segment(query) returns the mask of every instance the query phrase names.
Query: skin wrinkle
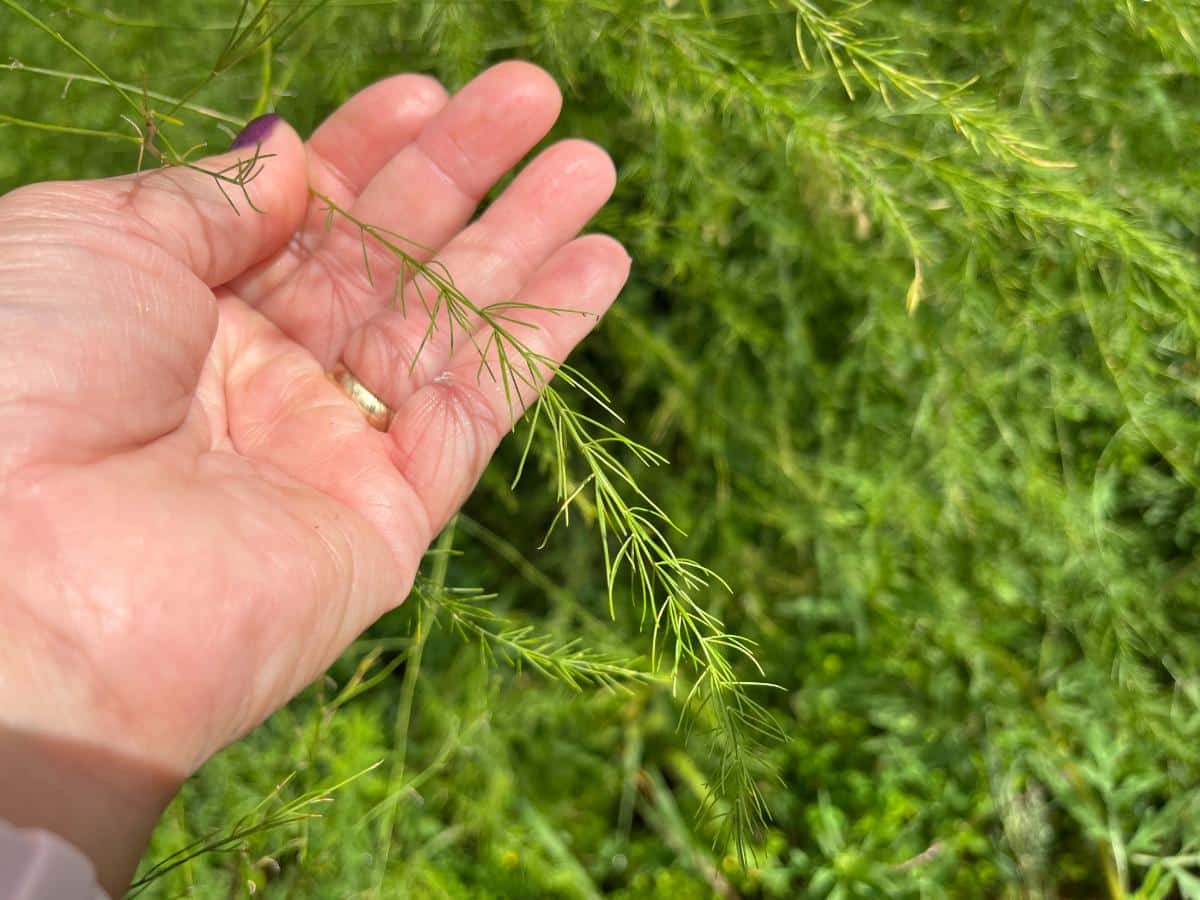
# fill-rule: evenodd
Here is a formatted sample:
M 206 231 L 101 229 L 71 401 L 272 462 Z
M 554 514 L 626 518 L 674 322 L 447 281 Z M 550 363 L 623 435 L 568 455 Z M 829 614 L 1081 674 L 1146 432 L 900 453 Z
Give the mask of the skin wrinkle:
M 424 410 L 414 408 L 412 398 L 408 402 L 404 435 L 397 431 L 398 420 L 393 422 L 392 429 L 389 434 L 393 439 L 389 444 L 393 464 L 410 485 L 422 512 L 427 526 L 426 530 L 431 536 L 436 534 L 438 518 L 429 504 L 426 494 L 420 483 L 411 473 L 412 463 L 418 448 L 428 435 L 433 425 L 431 418 Z M 417 417 L 420 428 L 412 429 L 408 417 Z M 430 401 L 425 400 L 427 408 Z M 408 449 L 403 449 L 406 444 Z
M 15 594 L 10 598 L 6 598 L 6 619 L 10 612 L 13 619 L 8 623 L 13 632 L 21 634 L 20 619 L 37 625 L 24 633 L 39 634 L 41 639 L 36 647 L 25 643 L 4 656 L 7 661 L 15 663 L 23 657 L 26 661 L 24 671 L 44 685 L 54 685 L 65 671 L 75 675 L 69 681 L 71 689 L 63 692 L 71 696 L 77 691 L 83 691 L 93 706 L 98 705 L 98 695 L 102 693 L 101 687 L 89 678 L 89 655 L 85 650 L 76 630 L 39 615 L 32 604 L 21 601 L 21 594 Z M 52 672 L 45 667 L 46 658 L 69 662 Z M 21 719 L 11 720 L 15 708 L 10 705 L 6 712 L 6 718 L 19 727 L 23 724 Z M 46 701 L 47 695 L 38 691 L 38 705 Z M 12 668 L 5 672 L 10 678 L 16 673 Z
M 28 596 L 45 598 L 50 588 L 67 594 L 57 598 L 61 608 L 86 609 L 91 606 L 88 595 L 76 584 L 54 579 L 49 573 L 62 568 L 51 565 L 48 572 L 35 568 L 38 561 L 48 557 L 53 562 L 65 557 L 67 550 L 36 499 L 46 494 L 46 485 L 60 470 L 43 464 L 38 474 L 20 473 L 6 479 L 4 520 L 23 523 L 21 533 L 7 542 L 11 544 L 49 548 L 49 552 L 18 551 L 9 558 L 25 559 L 24 571 L 27 580 L 37 585 L 40 590 L 28 592 Z M 93 632 L 87 628 L 79 628 L 75 617 L 65 620 L 40 615 L 30 602 L 21 602 L 22 591 L 15 591 L 16 610 L 24 609 L 27 616 L 39 623 L 39 628 L 26 633 L 50 637 L 48 644 L 56 649 L 38 655 L 37 671 L 49 673 L 45 666 L 46 659 L 58 662 L 54 674 L 85 694 L 85 709 L 101 712 L 119 722 L 137 722 L 137 713 L 122 702 L 103 666 L 97 666 L 93 651 L 85 646 L 82 637 Z
M 454 470 L 472 472 L 478 468 L 481 447 L 493 445 L 480 439 L 487 432 L 499 435 L 506 434 L 508 427 L 499 432 L 499 422 L 493 409 L 474 384 L 455 381 L 451 373 L 447 372 L 424 387 L 409 401 L 409 412 L 402 425 L 409 430 L 414 418 L 420 424 L 416 431 L 407 430 L 402 438 L 397 434 L 396 465 L 413 486 L 436 533 L 448 520 L 450 513 L 440 508 L 434 509 L 428 502 L 426 491 L 433 494 L 432 486 L 449 481 L 455 484 L 456 490 L 448 492 L 451 497 L 461 497 L 470 487 L 474 479 L 462 485 L 462 478 L 445 478 L 442 473 L 448 462 Z M 421 478 L 414 478 L 412 472 L 415 455 L 422 444 L 431 439 L 448 451 L 438 454 L 432 472 L 422 472 Z M 436 428 L 435 436 L 431 438 L 430 433 Z
M 382 285 L 388 285 L 388 297 L 402 267 L 391 251 L 376 239 L 365 235 L 355 226 L 341 216 L 336 216 L 332 227 L 312 258 L 340 301 L 336 306 L 343 319 L 338 330 L 343 331 L 352 320 L 356 321 L 377 302 Z M 412 248 L 413 255 L 421 259 L 424 254 L 419 248 Z M 389 241 L 399 241 L 393 236 L 386 236 Z M 362 247 L 366 245 L 366 263 Z M 339 249 L 338 240 L 345 241 Z
M 77 447 L 71 454 L 59 453 L 56 458 L 50 457 L 43 451 L 38 459 L 43 429 L 36 431 L 27 425 L 24 429 L 6 428 L 1 430 L 24 436 L 19 444 L 9 440 L 5 449 L 0 455 L 0 474 L 7 478 L 15 476 L 42 463 L 65 463 L 85 460 L 91 454 L 81 454 Z M 64 401 L 57 397 L 36 398 L 36 404 L 30 403 L 25 397 L 20 404 L 10 400 L 0 402 L 0 422 L 7 418 L 19 423 L 28 423 L 32 419 L 27 410 L 36 406 L 44 409 L 48 404 L 51 410 L 64 408 Z M 69 419 L 69 409 L 63 419 Z
M 7 477 L 38 466 L 43 463 L 62 464 L 84 464 L 101 461 L 109 456 L 114 450 L 86 450 L 80 446 L 71 447 L 71 452 L 54 454 L 44 447 L 45 440 L 32 440 L 25 443 L 23 453 L 6 452 L 7 462 L 0 456 L 0 472 Z M 29 409 L 39 409 L 42 420 L 48 420 L 52 427 L 42 431 L 59 432 L 68 427 L 77 438 L 103 430 L 102 423 L 80 418 L 78 409 L 69 395 L 47 393 L 31 394 L 24 398 L 24 408 Z M 38 437 L 31 424 L 31 417 L 27 412 L 19 411 L 12 415 L 34 439 Z M 46 412 L 57 410 L 63 414 L 56 419 L 46 416 Z M 4 405 L 0 405 L 0 414 L 4 413 Z M 95 427 L 84 427 L 90 424 Z
M 37 222 L 74 223 L 82 220 L 77 214 L 87 209 L 86 203 L 93 187 L 89 185 L 85 191 L 79 191 L 74 182 L 40 182 L 19 187 L 0 197 L 0 214 L 9 221 L 23 222 L 28 221 Z
M 252 359 L 244 359 L 251 354 L 242 353 L 235 356 L 235 362 L 227 371 L 225 382 L 226 409 L 232 414 L 228 417 L 235 423 L 252 418 L 258 420 L 252 425 L 235 425 L 229 429 L 229 436 L 235 451 L 248 457 L 266 442 L 266 438 L 274 432 L 281 420 L 291 415 L 294 408 L 301 406 L 309 388 L 304 379 L 281 379 L 274 377 L 273 365 L 286 360 L 288 347 L 273 344 L 269 352 L 258 351 Z M 272 388 L 277 381 L 283 382 L 272 394 L 274 411 L 269 417 L 238 415 L 237 403 L 231 397 L 255 395 L 254 384 L 261 378 L 270 378 Z
M 335 347 L 333 336 L 347 334 L 351 317 L 347 310 L 356 310 L 370 299 L 360 291 L 347 290 L 341 280 L 353 273 L 355 278 L 362 277 L 361 255 L 356 265 L 340 258 L 322 253 L 314 253 L 306 262 L 306 266 L 315 266 L 317 270 L 306 269 L 307 277 L 276 289 L 291 295 L 287 304 L 290 314 L 287 322 L 275 324 L 282 333 L 293 340 L 303 342 L 325 369 L 331 367 L 342 348 L 340 343 Z M 312 304 L 311 297 L 328 294 L 332 301 L 326 304 Z M 320 345 L 314 347 L 312 338 L 303 341 L 303 336 L 315 332 L 322 336 Z
M 136 346 L 140 355 L 152 358 L 163 372 L 171 376 L 172 386 L 179 399 L 189 403 L 204 366 L 198 368 L 187 360 L 206 356 L 215 333 L 217 317 L 214 310 L 210 318 L 213 332 L 204 348 L 192 347 L 194 334 L 189 334 L 183 304 L 170 303 L 170 297 L 157 297 L 155 303 L 138 303 L 133 307 L 137 313 L 123 324 L 129 337 L 126 346 Z M 131 287 L 136 294 L 139 287 L 148 295 L 157 294 L 162 290 L 162 281 L 143 270 L 134 274 L 142 276 Z M 126 369 L 134 368 L 135 362 L 127 357 L 123 362 Z M 137 372 L 130 372 L 130 381 L 137 382 Z M 124 288 L 115 286 L 117 292 Z
M 396 561 L 393 548 L 370 519 L 341 502 L 334 500 L 321 501 L 336 504 L 330 508 L 334 512 L 325 520 L 336 525 L 335 531 L 342 539 L 337 545 L 331 540 L 328 528 L 323 529 L 306 523 L 302 526 L 307 534 L 310 529 L 328 553 L 331 567 L 336 570 L 338 566 L 338 560 L 351 555 L 355 556 L 350 568 L 356 572 L 361 568 L 357 563 L 359 542 L 350 539 L 343 524 L 357 521 L 359 525 L 378 537 L 387 548 L 384 554 L 390 563 Z M 388 601 L 388 609 L 404 600 L 416 572 L 405 561 L 399 560 L 401 588 L 398 599 Z M 259 466 L 260 471 L 270 475 L 270 479 L 282 491 L 308 490 L 297 485 L 283 473 L 277 473 L 268 466 Z M 343 599 L 340 616 L 345 619 L 352 605 L 350 600 L 358 586 L 354 582 L 335 578 L 333 584 L 341 584 Z M 330 584 L 319 588 L 321 597 L 331 596 Z M 378 508 L 391 511 L 390 507 L 377 499 L 373 501 Z M 329 608 L 327 599 L 322 605 L 321 614 L 326 614 Z M 340 632 L 346 640 L 350 638 L 351 632 Z M 313 559 L 313 554 L 305 554 L 305 559 Z M 352 476 L 349 480 L 352 485 L 357 480 Z
M 313 405 L 311 398 L 313 389 L 311 373 L 289 378 L 281 378 L 277 370 L 283 366 L 294 369 L 296 364 L 291 359 L 295 347 L 281 342 L 272 342 L 265 350 L 260 348 L 252 355 L 244 351 L 235 356 L 236 362 L 227 370 L 226 385 L 227 409 L 236 412 L 236 404 L 229 399 L 230 395 L 245 396 L 268 393 L 254 390 L 254 384 L 265 378 L 270 389 L 269 396 L 275 397 L 274 411 L 269 417 L 238 415 L 229 416 L 235 421 L 258 418 L 257 426 L 252 429 L 239 427 L 230 430 L 229 434 L 234 447 L 239 453 L 250 454 L 261 448 L 283 420 L 293 416 L 298 409 L 317 411 L 332 410 L 339 414 L 347 412 L 337 394 L 329 393 L 321 404 Z M 262 435 L 258 440 L 253 439 L 255 434 Z
M 41 227 L 35 228 L 21 217 L 7 215 L 0 219 L 1 224 L 22 226 L 5 232 L 2 246 L 33 246 L 33 250 L 26 249 L 24 256 L 38 252 L 38 246 L 48 249 L 55 244 L 72 247 L 79 246 L 84 235 L 95 235 L 96 246 L 88 249 L 97 249 L 102 246 L 110 259 L 149 269 L 161 268 L 170 273 L 178 269 L 190 272 L 159 243 L 144 233 L 140 227 L 133 226 L 115 211 L 92 203 L 81 203 L 77 200 L 73 208 L 82 216 L 78 221 L 57 216 L 36 217 L 29 220 Z M 38 193 L 39 206 L 50 203 Z M 120 237 L 132 237 L 133 241 L 121 241 Z M 148 259 L 151 250 L 154 255 Z
M 154 311 L 158 321 L 176 320 L 183 326 L 169 331 L 181 335 L 179 348 L 166 348 L 164 358 L 171 361 L 193 358 L 209 346 L 216 327 L 216 313 L 209 290 L 155 242 L 142 239 L 136 229 L 123 228 L 123 219 L 115 218 L 95 222 L 71 230 L 71 241 L 59 244 L 70 258 L 63 261 L 75 263 L 75 252 L 94 254 L 102 252 L 121 261 L 125 265 L 124 273 L 131 277 L 139 275 L 145 279 L 141 293 L 160 295 Z M 177 378 L 180 394 L 191 392 L 199 372 L 181 370 Z M 205 329 L 197 333 L 194 323 L 188 322 L 186 316 L 200 314 L 205 320 Z M 139 236 L 134 242 L 114 241 L 113 230 Z M 176 288 L 169 297 L 165 292 L 165 285 L 185 287 L 190 281 L 196 289 L 184 293 Z M 117 285 L 113 287 L 118 294 L 135 294 L 137 285 Z M 152 352 L 152 345 L 139 341 L 139 353 Z M 181 293 L 184 297 L 191 295 L 196 302 L 188 303 L 181 302 Z M 144 309 L 139 306 L 139 313 L 144 315 Z M 10 242 L 6 234 L 5 245 Z
M 386 373 L 382 379 L 374 378 L 368 387 L 387 404 L 395 410 L 414 387 L 431 381 L 437 364 L 433 354 L 424 352 L 428 347 L 422 347 L 423 336 L 404 328 L 406 320 L 386 316 L 375 316 L 351 334 L 344 351 L 344 356 L 363 361 L 363 371 Z
M 340 647 L 348 636 L 353 636 L 355 630 L 347 623 L 356 587 L 361 583 L 357 579 L 358 569 L 353 541 L 348 540 L 343 530 L 337 529 L 338 536 L 342 538 L 342 549 L 335 545 L 328 528 L 322 529 L 319 524 L 312 525 L 312 532 L 315 540 L 325 549 L 327 557 L 336 569 L 338 559 L 347 558 L 349 561 L 345 578 L 334 581 L 342 586 L 340 601 L 337 607 L 337 627 L 329 630 L 328 635 L 319 655 L 319 660 L 332 659 L 338 655 Z
M 243 613 L 221 618 L 220 629 L 233 627 L 234 635 L 229 641 L 241 650 L 234 660 L 246 669 L 243 678 L 253 680 L 263 661 L 270 658 L 269 651 L 276 643 L 260 617 Z M 243 466 L 242 478 L 212 481 L 206 477 L 209 471 L 202 464 L 193 469 L 203 477 L 193 482 L 194 490 L 202 491 L 214 488 L 231 499 L 233 508 L 244 506 L 244 493 L 252 498 L 257 489 L 249 480 Z M 261 528 L 257 527 L 254 518 L 235 517 L 234 522 L 246 522 L 237 535 L 236 545 L 255 554 L 261 570 L 257 580 L 267 586 L 274 579 L 271 574 L 275 568 L 269 550 L 254 539 Z M 262 717 L 262 695 L 251 689 L 236 693 L 236 711 L 232 717 L 231 729 L 235 735 L 253 727 Z M 241 595 L 252 605 L 272 606 L 268 592 L 262 599 L 253 596 L 255 585 L 243 585 L 232 581 L 213 596 L 236 598 Z M 232 738 L 233 734 L 212 731 L 205 739 L 209 745 L 221 746 Z M 224 673 L 209 693 L 214 699 L 220 695 L 220 680 L 226 680 L 228 673 Z M 197 759 L 189 763 L 188 771 L 194 770 L 202 760 Z M 264 523 L 268 533 L 279 531 L 268 523 Z M 201 721 L 216 721 L 218 717 L 213 715 Z
M 314 256 L 322 235 L 321 231 L 315 232 L 310 228 L 301 228 L 290 235 L 277 258 L 266 260 L 233 279 L 227 286 L 235 291 L 251 306 L 257 308 L 265 298 L 282 289 L 298 270 Z
M 478 195 L 465 187 L 460 181 L 440 159 L 438 152 L 432 152 L 418 139 L 415 146 L 433 170 L 433 175 L 441 180 L 459 194 L 460 198 L 473 206 L 478 202 Z M 445 141 L 451 146 L 458 158 L 460 170 L 469 168 L 469 162 L 472 158 L 460 141 L 451 131 L 447 130 L 443 133 Z
M 315 160 L 319 165 L 321 175 L 333 179 L 335 186 L 335 190 L 323 189 L 322 193 L 331 194 L 339 201 L 351 202 L 356 195 L 353 183 L 340 167 L 323 155 L 311 141 L 307 147 L 307 153 L 310 163 Z M 312 182 L 319 183 L 323 182 L 323 177 L 311 178 Z M 302 229 L 297 234 L 304 235 L 308 229 Z M 320 214 L 318 210 L 314 210 L 314 215 Z M 309 169 L 313 168 L 310 164 Z
M 42 379 L 36 384 L 28 384 L 28 377 L 38 371 L 30 366 L 23 369 L 27 384 L 21 392 L 23 396 L 22 405 L 26 408 L 37 406 L 44 411 L 49 407 L 60 410 L 62 416 L 42 419 L 52 432 L 68 427 L 79 438 L 86 434 L 85 423 L 94 422 L 96 432 L 114 427 L 125 428 L 89 405 L 80 405 L 74 387 L 91 379 L 98 366 L 107 367 L 115 376 L 124 365 L 123 360 L 96 360 L 89 344 L 85 340 L 88 330 L 71 329 L 77 333 L 71 340 L 79 341 L 82 352 L 69 360 L 74 374 L 61 366 L 46 370 L 53 383 L 47 383 Z M 136 438 L 139 445 L 149 444 L 174 430 L 185 416 L 191 401 L 191 388 L 183 383 L 185 379 L 182 374 L 175 378 L 178 388 L 172 401 L 162 400 L 159 412 L 166 412 L 176 405 L 179 411 L 165 418 L 164 428 L 147 432 L 141 426 L 150 425 L 139 417 Z M 76 454 L 73 459 L 95 460 L 128 446 L 126 439 L 119 442 L 95 439 L 88 444 L 89 452 L 83 456 Z M 177 356 L 163 356 L 166 374 L 177 369 Z M 123 385 L 137 385 L 137 379 L 117 378 L 111 386 L 115 391 Z M 129 323 L 122 323 L 117 326 L 128 331 Z M 155 359 L 161 354 L 155 352 L 145 355 Z M 136 436 L 126 431 L 127 440 L 132 440 Z M 186 380 L 195 381 L 188 372 Z M 68 375 L 67 384 L 63 383 L 64 375 Z
M 227 319 L 219 314 L 221 304 L 232 301 L 227 291 L 220 290 L 214 294 L 218 310 L 217 329 L 198 380 L 194 404 L 199 406 L 201 413 L 209 424 L 210 434 L 207 442 L 209 451 L 226 448 L 235 450 L 230 432 L 229 413 L 229 380 L 228 375 L 238 339 L 228 326 Z M 220 389 L 215 392 L 210 388 L 214 383 Z
M 221 236 L 213 233 L 209 218 L 201 214 L 198 200 L 180 192 L 157 187 L 149 178 L 136 178 L 131 180 L 128 186 L 116 194 L 114 208 L 120 219 L 127 222 L 126 227 L 130 227 L 129 219 L 142 225 L 145 231 L 141 236 L 142 240 L 162 248 L 173 261 L 181 261 L 203 281 L 208 282 L 201 273 L 210 273 L 213 267 L 213 239 L 220 240 Z M 179 204 L 190 213 L 190 218 L 198 225 L 199 229 L 186 229 L 182 246 L 169 248 L 161 243 L 163 232 L 143 212 L 144 197 L 147 191 L 160 190 L 172 204 Z M 174 173 L 169 170 L 160 170 L 156 174 L 174 187 Z

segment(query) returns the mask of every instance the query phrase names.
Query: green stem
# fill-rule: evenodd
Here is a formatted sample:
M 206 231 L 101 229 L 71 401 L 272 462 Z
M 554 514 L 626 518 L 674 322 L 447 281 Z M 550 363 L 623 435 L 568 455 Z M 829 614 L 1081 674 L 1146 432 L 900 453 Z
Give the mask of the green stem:
M 421 619 L 419 605 L 417 623 L 417 634 L 410 649 L 401 690 L 401 698 L 393 730 L 395 754 L 388 784 L 396 784 L 404 777 L 407 749 L 417 682 L 419 677 L 424 647 L 431 629 Z M 437 541 L 430 579 L 430 589 L 437 601 L 443 597 L 450 554 L 453 546 L 456 523 L 455 517 L 448 524 Z M 396 809 L 399 802 L 399 792 L 394 792 L 381 819 L 378 834 L 379 879 L 376 885 L 376 896 L 380 895 L 387 870 L 395 821 Z
M 27 72 L 56 78 L 70 82 L 75 81 L 116 87 L 127 91 L 142 92 L 145 97 L 171 104 L 178 104 L 176 107 L 241 128 L 245 124 L 245 120 L 206 106 L 190 103 L 181 103 L 177 98 L 159 92 L 143 89 L 129 83 L 82 73 L 77 73 L 35 66 L 29 66 L 17 61 L 5 64 L 0 64 L 0 68 L 15 72 Z
M 57 133 L 69 134 L 139 143 L 141 142 L 141 138 L 135 135 L 103 130 L 99 130 L 28 120 L 0 113 L 0 123 Z
M 258 117 L 267 111 L 270 104 L 272 80 L 273 45 L 271 36 L 269 31 L 264 38 L 261 47 L 261 62 L 260 66 L 261 84 L 258 98 L 255 105 L 253 117 Z M 271 0 L 260 0 L 260 11 L 266 4 Z

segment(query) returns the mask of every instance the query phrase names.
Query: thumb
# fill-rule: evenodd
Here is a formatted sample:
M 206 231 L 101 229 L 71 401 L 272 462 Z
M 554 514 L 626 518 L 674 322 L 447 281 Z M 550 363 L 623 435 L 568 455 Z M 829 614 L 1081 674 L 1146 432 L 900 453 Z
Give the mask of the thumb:
M 295 131 L 275 116 L 255 119 L 228 152 L 187 164 L 97 181 L 35 185 L 0 198 L 0 328 L 5 348 L 0 355 L 0 434 L 6 434 L 10 418 L 20 439 L 0 448 L 0 474 L 36 459 L 63 461 L 85 459 L 144 443 L 177 428 L 187 414 L 217 327 L 217 308 L 211 291 L 284 245 L 297 228 L 307 203 L 305 148 Z
M 221 285 L 284 246 L 301 222 L 307 203 L 307 182 L 304 144 L 294 130 L 274 113 L 254 118 L 236 138 L 228 152 L 190 163 L 107 180 L 104 185 L 115 192 L 130 228 L 189 267 L 196 276 L 211 287 Z

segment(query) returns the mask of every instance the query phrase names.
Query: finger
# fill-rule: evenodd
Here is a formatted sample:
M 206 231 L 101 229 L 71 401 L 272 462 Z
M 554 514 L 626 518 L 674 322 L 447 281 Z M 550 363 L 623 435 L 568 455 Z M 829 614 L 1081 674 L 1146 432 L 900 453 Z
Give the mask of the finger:
M 445 89 L 432 77 L 414 74 L 402 74 L 377 82 L 353 96 L 320 125 L 307 142 L 309 184 L 314 190 L 331 198 L 340 206 L 349 208 L 378 172 L 419 134 L 422 129 L 445 104 L 448 98 Z M 283 252 L 231 283 L 231 289 L 251 305 L 256 305 L 285 279 L 292 275 L 318 244 L 325 231 L 325 212 L 320 203 L 312 202 L 296 240 L 289 243 Z
M 393 158 L 366 187 L 351 211 L 361 221 L 402 234 L 417 257 L 424 260 L 466 224 L 483 195 L 545 135 L 558 115 L 562 98 L 552 79 L 542 70 L 526 63 L 508 62 L 492 67 L 467 85 L 428 123 L 417 139 Z M 259 308 L 294 339 L 308 347 L 327 367 L 333 363 L 350 331 L 387 304 L 400 265 L 395 257 L 374 241 L 363 242 L 360 230 L 341 216 L 333 215 L 330 229 L 312 256 L 290 280 L 266 298 Z
M 517 296 L 525 282 L 557 249 L 574 237 L 611 196 L 617 175 L 606 151 L 586 141 L 570 140 L 554 145 L 535 159 L 480 218 L 451 241 L 437 257 L 438 272 L 448 272 L 458 290 L 480 309 Z M 382 310 L 352 333 L 341 355 L 342 362 L 377 396 L 394 409 L 446 368 L 455 345 L 463 343 L 479 324 L 479 318 L 465 309 L 460 320 L 440 312 L 432 330 L 424 304 L 433 305 L 438 288 L 422 277 L 403 287 L 404 310 Z M 574 299 L 567 295 L 556 299 L 557 306 L 572 305 Z
M 398 411 L 389 429 L 393 462 L 420 499 L 434 534 L 464 501 L 478 479 L 496 447 L 521 412 L 536 398 L 533 389 L 509 378 L 507 391 L 495 343 L 487 344 L 487 331 L 481 331 L 475 342 L 466 344 L 457 352 L 446 372 L 412 396 Z M 520 298 L 535 307 L 550 307 L 565 297 L 573 298 L 572 306 L 589 315 L 555 313 L 545 308 L 524 310 L 514 314 L 523 324 L 509 327 L 529 351 L 560 364 L 610 306 L 629 274 L 629 258 L 621 244 L 606 236 L 594 235 L 578 239 L 559 250 L 534 276 Z M 478 347 L 488 349 L 487 365 L 482 367 Z M 505 345 L 510 357 L 520 362 L 511 345 Z

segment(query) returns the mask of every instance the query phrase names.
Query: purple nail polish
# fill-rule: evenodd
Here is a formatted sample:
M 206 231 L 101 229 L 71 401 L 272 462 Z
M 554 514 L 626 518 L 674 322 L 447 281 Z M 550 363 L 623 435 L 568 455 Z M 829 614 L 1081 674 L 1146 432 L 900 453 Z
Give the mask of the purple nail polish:
M 229 149 L 234 150 L 257 145 L 266 140 L 280 119 L 280 115 L 273 113 L 268 113 L 252 119 L 235 138 Z

